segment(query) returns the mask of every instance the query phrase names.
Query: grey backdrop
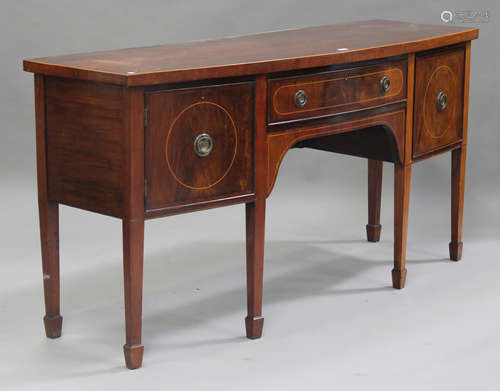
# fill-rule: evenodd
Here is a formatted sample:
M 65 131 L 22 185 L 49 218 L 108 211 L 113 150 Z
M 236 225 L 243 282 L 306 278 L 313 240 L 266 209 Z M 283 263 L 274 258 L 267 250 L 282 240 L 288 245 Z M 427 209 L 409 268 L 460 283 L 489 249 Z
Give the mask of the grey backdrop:
M 459 339 L 464 341 L 488 324 L 499 325 L 493 308 L 480 307 L 496 293 L 485 288 L 496 289 L 500 226 L 500 130 L 498 126 L 500 79 L 498 1 L 328 1 L 310 0 L 280 1 L 218 0 L 150 1 L 6 1 L 0 7 L 1 111 L 0 176 L 2 215 L 0 227 L 0 250 L 3 281 L 0 285 L 0 381 L 15 389 L 73 381 L 73 376 L 88 386 L 95 380 L 124 387 L 145 381 L 175 383 L 176 389 L 210 385 L 247 387 L 254 368 L 269 376 L 260 386 L 299 388 L 313 379 L 328 381 L 331 369 L 325 362 L 346 369 L 335 377 L 346 382 L 344 389 L 377 385 L 390 376 L 398 377 L 385 368 L 407 368 L 398 343 L 388 343 L 379 353 L 389 352 L 394 361 L 382 361 L 362 350 L 365 368 L 349 367 L 350 363 L 359 363 L 359 358 L 349 356 L 358 338 L 316 339 L 316 349 L 310 349 L 309 330 L 324 336 L 322 308 L 331 307 L 332 323 L 343 315 L 361 321 L 359 325 L 336 329 L 340 336 L 353 328 L 363 334 L 366 319 L 349 312 L 347 303 L 372 301 L 389 319 L 396 315 L 384 312 L 388 303 L 418 307 L 430 323 L 438 317 L 443 330 L 453 329 L 455 318 L 439 318 L 451 306 L 459 313 L 467 299 L 460 289 L 475 280 L 469 291 L 483 294 L 470 303 L 469 311 L 485 310 L 471 318 L 482 320 Z M 392 243 L 392 165 L 385 164 L 382 215 L 382 243 L 369 247 L 363 242 L 366 219 L 366 160 L 306 150 L 288 152 L 268 204 L 265 301 L 265 309 L 267 338 L 253 345 L 241 344 L 244 304 L 244 217 L 242 205 L 147 223 L 146 237 L 145 299 L 145 369 L 130 382 L 128 373 L 122 372 L 121 346 L 123 342 L 120 221 L 64 207 L 61 211 L 61 241 L 64 336 L 60 341 L 46 341 L 42 335 L 42 296 L 37 219 L 33 87 L 33 75 L 22 71 L 22 58 L 206 39 L 375 18 L 439 24 L 442 10 L 489 10 L 491 22 L 474 25 L 480 28 L 480 38 L 472 43 L 468 158 L 464 226 L 464 261 L 457 266 L 446 263 L 449 226 L 450 154 L 415 164 L 412 175 L 408 247 L 408 288 L 398 297 L 389 289 Z M 467 387 L 469 379 L 481 376 L 485 389 L 490 389 L 493 372 L 483 373 L 494 353 L 485 361 L 459 361 L 464 368 L 473 368 L 468 379 L 467 372 L 454 369 L 454 388 Z M 433 349 L 417 343 L 406 355 L 426 361 L 445 349 L 452 357 L 457 340 L 451 337 L 449 346 Z M 330 283 L 337 287 L 351 283 L 350 295 L 337 295 L 334 303 L 313 301 L 319 290 L 332 288 Z M 301 320 L 298 327 L 305 335 L 293 345 L 278 337 L 301 313 L 310 323 Z M 424 312 L 435 299 L 432 294 L 453 269 L 457 272 L 440 295 L 449 299 L 433 312 Z M 441 372 L 416 365 L 431 378 L 413 377 L 408 387 L 418 389 L 432 379 L 448 384 Z M 376 317 L 369 320 L 386 332 L 387 342 L 397 326 Z M 422 285 L 425 294 L 416 290 L 419 282 L 435 276 L 434 285 Z M 425 332 L 426 326 L 400 338 L 407 341 Z M 194 296 L 205 283 L 207 292 L 198 302 Z M 295 364 L 307 368 L 308 377 L 295 371 Z M 380 365 L 375 384 L 369 368 Z M 259 362 L 258 349 L 271 353 Z M 304 361 L 286 361 L 305 352 Z M 428 338 L 439 341 L 447 338 L 440 334 Z M 275 337 L 275 345 L 261 345 Z M 290 312 L 277 313 L 284 305 Z M 481 356 L 478 347 L 471 355 Z M 287 338 L 298 334 L 294 328 Z

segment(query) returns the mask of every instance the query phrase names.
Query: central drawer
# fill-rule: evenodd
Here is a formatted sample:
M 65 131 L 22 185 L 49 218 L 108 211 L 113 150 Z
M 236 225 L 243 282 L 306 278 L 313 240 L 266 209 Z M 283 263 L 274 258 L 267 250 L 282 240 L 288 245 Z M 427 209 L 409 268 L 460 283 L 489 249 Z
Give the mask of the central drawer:
M 291 120 L 304 119 L 320 116 L 369 108 L 406 99 L 406 82 L 407 64 L 406 60 L 400 60 L 362 66 L 355 66 L 339 70 L 314 73 L 270 79 L 268 87 L 269 95 L 268 123 L 272 123 Z

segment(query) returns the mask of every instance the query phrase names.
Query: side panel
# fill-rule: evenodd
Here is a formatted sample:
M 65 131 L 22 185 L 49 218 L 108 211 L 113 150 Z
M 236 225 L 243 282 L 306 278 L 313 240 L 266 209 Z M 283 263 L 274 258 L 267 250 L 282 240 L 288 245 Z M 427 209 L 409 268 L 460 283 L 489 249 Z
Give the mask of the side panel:
M 112 216 L 121 217 L 123 204 L 122 189 L 123 166 L 122 149 L 122 91 L 121 87 L 61 78 L 47 77 L 46 82 L 47 163 L 48 179 L 48 199 L 64 204 Z

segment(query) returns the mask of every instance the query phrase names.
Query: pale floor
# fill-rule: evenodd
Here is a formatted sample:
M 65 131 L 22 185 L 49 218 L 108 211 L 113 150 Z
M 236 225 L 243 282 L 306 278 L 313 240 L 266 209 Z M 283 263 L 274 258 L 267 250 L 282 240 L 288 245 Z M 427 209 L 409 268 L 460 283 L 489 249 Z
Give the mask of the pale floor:
M 499 240 L 465 236 L 463 261 L 456 263 L 447 260 L 448 229 L 448 208 L 410 214 L 407 287 L 400 292 L 389 287 L 392 258 L 392 215 L 390 194 L 384 200 L 382 242 L 374 244 L 364 241 L 365 198 L 345 200 L 344 206 L 329 206 L 327 192 L 317 194 L 314 203 L 307 205 L 301 195 L 286 197 L 284 191 L 269 198 L 263 310 L 265 320 L 263 338 L 252 342 L 244 337 L 245 295 L 244 253 L 244 210 L 243 205 L 147 222 L 146 229 L 143 334 L 145 352 L 143 368 L 135 371 L 125 370 L 122 351 L 124 340 L 120 221 L 63 207 L 61 211 L 61 255 L 63 336 L 56 341 L 44 338 L 42 322 L 43 309 L 40 258 L 32 187 L 21 186 L 15 203 L 24 204 L 24 209 L 6 208 L 2 229 L 2 278 L 0 290 L 0 390 L 92 390 L 96 389 L 225 390 L 484 390 L 500 389 L 500 277 Z

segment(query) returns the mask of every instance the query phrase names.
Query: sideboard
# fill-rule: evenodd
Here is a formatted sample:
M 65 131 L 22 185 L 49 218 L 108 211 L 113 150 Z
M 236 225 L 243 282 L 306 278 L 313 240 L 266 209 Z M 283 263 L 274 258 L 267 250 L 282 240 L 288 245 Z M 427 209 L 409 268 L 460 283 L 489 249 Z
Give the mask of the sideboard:
M 462 221 L 466 152 L 471 39 L 477 38 L 479 29 L 373 20 L 206 41 L 107 51 L 24 60 L 24 70 L 34 73 L 38 196 L 45 307 L 44 326 L 48 338 L 61 336 L 58 206 L 63 204 L 122 219 L 126 342 L 123 348 L 128 369 L 141 367 L 144 347 L 141 342 L 144 220 L 240 203 L 246 204 L 247 299 L 246 336 L 252 339 L 261 337 L 263 325 L 262 300 L 266 200 L 273 188 L 283 157 L 290 148 L 308 148 L 357 156 L 368 159 L 368 209 L 367 240 L 379 241 L 382 162 L 394 163 L 394 264 L 392 279 L 393 288 L 404 288 L 407 272 L 405 264 L 411 164 L 451 151 L 451 224 L 450 259 L 459 261 L 462 251 Z

